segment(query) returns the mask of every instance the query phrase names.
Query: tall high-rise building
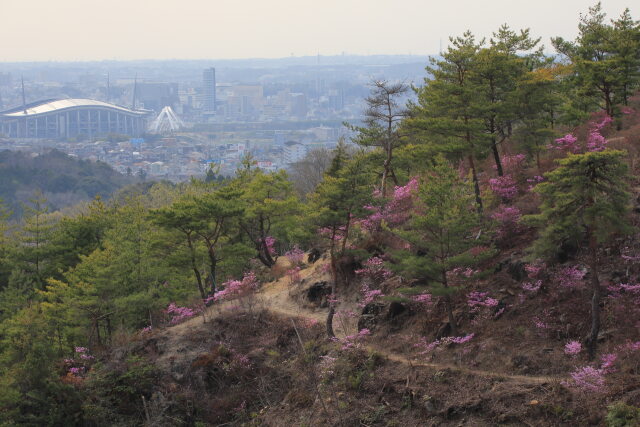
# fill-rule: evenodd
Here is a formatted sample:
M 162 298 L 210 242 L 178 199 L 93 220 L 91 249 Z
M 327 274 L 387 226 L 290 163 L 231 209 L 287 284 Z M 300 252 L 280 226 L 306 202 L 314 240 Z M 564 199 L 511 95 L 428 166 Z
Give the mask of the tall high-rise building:
M 216 79 L 215 68 L 204 69 L 203 76 L 203 102 L 202 104 L 203 112 L 206 113 L 212 114 L 216 112 Z

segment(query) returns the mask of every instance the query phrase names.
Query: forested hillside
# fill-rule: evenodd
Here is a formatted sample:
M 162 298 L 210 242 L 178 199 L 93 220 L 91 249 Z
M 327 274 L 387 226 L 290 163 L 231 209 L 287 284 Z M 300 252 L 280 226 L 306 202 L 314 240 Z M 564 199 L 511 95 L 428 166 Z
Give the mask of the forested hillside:
M 42 193 L 50 207 L 54 210 L 73 205 L 85 200 L 90 200 L 97 196 L 107 197 L 120 187 L 135 182 L 134 178 L 123 176 L 104 163 L 75 159 L 57 150 L 52 150 L 36 156 L 32 156 L 28 153 L 4 150 L 0 152 L 0 198 L 17 215 L 21 214 L 23 210 L 22 204 L 26 203 L 38 193 Z
M 398 102 L 410 88 L 399 82 L 373 81 L 362 127 L 355 127 L 357 151 L 339 143 L 317 186 L 295 184 L 286 172 L 262 172 L 248 156 L 233 178 L 177 184 L 158 183 L 108 202 L 97 199 L 70 215 L 50 214 L 33 203 L 20 224 L 0 223 L 0 423 L 8 425 L 288 426 L 559 425 L 635 426 L 640 422 L 640 25 L 628 11 L 610 21 L 596 5 L 580 18 L 577 40 L 552 39 L 557 55 L 547 56 L 532 31 L 501 27 L 486 38 L 467 33 L 452 38 L 449 47 L 429 64 L 415 103 Z M 300 167 L 295 179 L 306 179 Z

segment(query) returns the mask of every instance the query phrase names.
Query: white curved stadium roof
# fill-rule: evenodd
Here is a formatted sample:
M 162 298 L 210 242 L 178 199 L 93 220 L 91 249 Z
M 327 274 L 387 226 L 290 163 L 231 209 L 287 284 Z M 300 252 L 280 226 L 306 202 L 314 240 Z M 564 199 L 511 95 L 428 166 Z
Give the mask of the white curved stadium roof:
M 66 99 L 50 101 L 36 105 L 31 105 L 26 108 L 26 112 L 22 109 L 14 109 L 14 111 L 3 114 L 6 117 L 21 117 L 41 114 L 53 112 L 65 109 L 80 107 L 100 107 L 121 110 L 119 111 L 135 114 L 145 114 L 145 112 L 131 110 L 131 109 L 108 103 L 101 101 L 77 98 L 78 99 Z

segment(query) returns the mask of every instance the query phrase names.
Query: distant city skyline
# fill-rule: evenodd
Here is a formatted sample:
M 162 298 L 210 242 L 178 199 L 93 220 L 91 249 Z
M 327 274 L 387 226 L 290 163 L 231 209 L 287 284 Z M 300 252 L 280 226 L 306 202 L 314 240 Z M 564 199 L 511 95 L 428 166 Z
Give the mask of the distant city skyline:
M 438 53 L 440 46 L 446 48 L 449 36 L 456 36 L 469 29 L 479 38 L 488 37 L 504 22 L 514 29 L 530 28 L 533 37 L 541 37 L 547 51 L 551 51 L 549 37 L 560 36 L 571 39 L 575 38 L 580 13 L 585 13 L 595 2 L 579 0 L 525 2 L 514 0 L 460 0 L 456 2 L 421 0 L 327 0 L 320 2 L 309 0 L 214 0 L 184 0 L 180 2 L 165 0 L 113 0 L 106 2 L 79 0 L 57 0 L 29 2 L 2 2 L 3 20 L 0 33 L 3 43 L 2 62 L 25 61 L 80 61 L 103 60 L 277 58 L 290 56 L 356 54 L 404 54 L 425 55 Z M 626 7 L 630 7 L 633 18 L 638 19 L 638 8 L 629 1 L 609 0 L 602 4 L 609 19 L 617 18 Z

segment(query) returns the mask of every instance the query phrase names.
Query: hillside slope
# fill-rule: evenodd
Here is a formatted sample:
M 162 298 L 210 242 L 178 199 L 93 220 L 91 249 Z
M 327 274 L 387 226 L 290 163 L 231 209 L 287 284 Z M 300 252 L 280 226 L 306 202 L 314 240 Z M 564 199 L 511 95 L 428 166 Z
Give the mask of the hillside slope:
M 180 402 L 187 396 L 199 396 L 191 411 L 209 424 L 285 426 L 290 425 L 406 425 L 410 426 L 433 425 L 521 425 L 542 426 L 599 424 L 602 409 L 590 408 L 566 390 L 562 382 L 568 379 L 569 366 L 543 369 L 533 365 L 521 371 L 503 363 L 505 355 L 512 358 L 527 350 L 509 340 L 496 342 L 505 325 L 519 323 L 518 315 L 496 321 L 495 334 L 489 328 L 482 330 L 470 344 L 444 347 L 436 356 L 424 356 L 411 343 L 422 330 L 415 313 L 404 320 L 402 330 L 391 331 L 397 319 L 380 320 L 370 336 L 345 351 L 346 337 L 356 333 L 358 317 L 335 321 L 337 343 L 325 339 L 324 326 L 327 311 L 310 291 L 327 281 L 325 258 L 300 270 L 301 284 L 291 284 L 287 276 L 265 284 L 252 296 L 211 306 L 204 314 L 167 328 L 141 335 L 140 341 L 128 344 L 110 364 L 118 366 L 128 353 L 142 356 L 159 369 L 152 394 L 155 406 L 161 398 L 166 408 L 148 414 L 149 422 L 155 425 L 173 425 L 171 417 L 183 418 L 185 409 Z M 342 302 L 339 312 L 360 311 L 356 297 Z M 554 364 L 559 355 L 545 347 L 541 363 Z M 290 267 L 283 257 L 273 269 L 283 271 Z M 482 357 L 486 352 L 491 360 Z
M 0 152 L 0 197 L 18 217 L 22 211 L 21 203 L 27 203 L 37 192 L 41 192 L 45 197 L 53 210 L 72 205 L 84 200 L 89 200 L 98 195 L 106 198 L 117 189 L 135 182 L 135 178 L 125 176 L 115 171 L 106 163 L 75 159 L 57 150 L 53 150 L 33 157 L 27 153 L 4 150 Z

